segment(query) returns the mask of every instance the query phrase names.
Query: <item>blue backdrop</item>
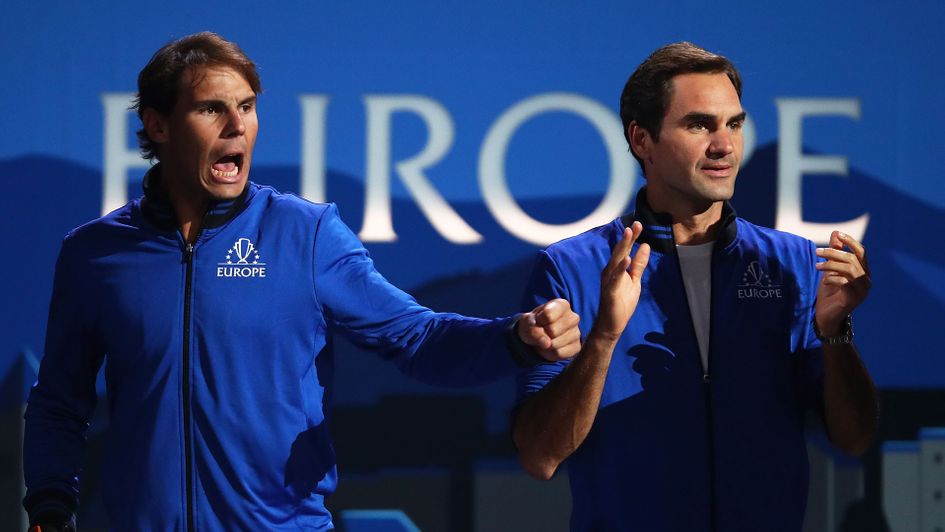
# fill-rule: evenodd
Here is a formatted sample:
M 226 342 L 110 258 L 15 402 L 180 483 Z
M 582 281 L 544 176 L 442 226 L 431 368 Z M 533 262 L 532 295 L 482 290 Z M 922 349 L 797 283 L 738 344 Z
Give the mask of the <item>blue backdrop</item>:
M 629 154 L 614 161 L 607 144 L 621 145 L 621 131 L 602 131 L 586 106 L 598 104 L 617 121 L 617 97 L 628 74 L 657 45 L 686 38 L 733 58 L 745 78 L 744 102 L 755 133 L 754 149 L 737 186 L 736 209 L 756 222 L 777 225 L 779 193 L 801 192 L 793 206 L 804 222 L 840 223 L 867 215 L 863 236 L 874 268 L 875 289 L 859 314 L 858 340 L 871 371 L 883 387 L 945 387 L 945 359 L 935 347 L 945 299 L 945 274 L 941 246 L 945 194 L 940 167 L 945 111 L 938 93 L 945 75 L 932 58 L 945 50 L 945 36 L 939 30 L 945 6 L 931 2 L 908 7 L 863 2 L 825 6 L 810 1 L 762 9 L 747 1 L 707 13 L 700 2 L 679 2 L 661 7 L 612 2 L 553 7 L 544 2 L 455 4 L 434 7 L 420 3 L 290 3 L 275 8 L 245 1 L 203 5 L 172 1 L 157 12 L 116 2 L 97 5 L 13 4 L 5 7 L 0 29 L 4 83 L 0 89 L 7 126 L 0 131 L 0 164 L 8 255 L 2 266 L 5 297 L 0 374 L 25 347 L 41 354 L 53 261 L 64 232 L 118 203 L 103 199 L 106 165 L 114 165 L 128 196 L 139 194 L 142 165 L 134 162 L 135 115 L 116 111 L 135 87 L 136 74 L 160 44 L 189 32 L 210 28 L 241 44 L 259 66 L 264 84 L 253 179 L 301 192 L 303 170 L 323 183 L 322 198 L 339 203 L 344 217 L 356 232 L 364 228 L 365 183 L 369 162 L 390 188 L 389 217 L 396 241 L 362 233 L 384 274 L 407 290 L 468 272 L 492 273 L 531 256 L 537 244 L 513 233 L 494 215 L 479 182 L 498 160 L 513 200 L 536 222 L 559 225 L 582 220 L 602 203 L 614 167 L 629 167 Z M 450 243 L 450 217 L 423 214 L 430 197 L 417 199 L 404 184 L 400 164 L 424 152 L 430 156 L 419 168 L 420 179 L 479 239 L 473 244 Z M 801 168 L 817 155 L 833 158 L 848 175 Z M 478 295 L 514 309 L 519 294 L 503 291 Z M 790 161 L 778 166 L 779 137 L 801 144 L 789 150 Z M 515 122 L 504 140 L 495 130 L 501 117 Z M 555 95 L 573 110 L 537 102 Z M 489 139 L 504 151 L 504 158 L 486 154 Z M 634 165 L 630 174 L 634 188 L 642 182 Z
M 945 202 L 941 158 L 945 148 L 945 107 L 942 103 L 945 3 L 821 2 L 806 0 L 765 6 L 747 1 L 708 6 L 703 2 L 482 2 L 468 3 L 374 2 L 198 3 L 169 0 L 159 6 L 117 2 L 79 3 L 7 3 L 0 18 L 0 100 L 6 127 L 0 128 L 0 210 L 4 218 L 3 302 L 0 323 L 0 381 L 30 354 L 41 357 L 54 260 L 64 232 L 139 193 L 144 166 L 135 156 L 136 117 L 124 110 L 140 69 L 159 46 L 184 34 L 209 29 L 239 43 L 258 64 L 264 88 L 258 107 L 260 127 L 251 179 L 338 203 L 345 221 L 364 238 L 382 273 L 435 309 L 490 314 L 514 312 L 535 250 L 548 238 L 617 216 L 643 181 L 624 146 L 616 112 L 625 77 L 658 45 L 686 39 L 733 58 L 744 78 L 743 104 L 750 116 L 749 158 L 739 178 L 734 207 L 754 222 L 825 239 L 840 224 L 865 241 L 873 269 L 874 290 L 857 315 L 857 340 L 870 371 L 882 388 L 945 388 L 945 359 L 939 346 L 945 300 Z M 343 405 L 371 404 L 379 395 L 397 392 L 428 393 L 369 356 L 349 356 L 347 347 L 339 354 L 336 401 Z M 491 433 L 503 431 L 513 392 L 509 381 L 482 388 Z
M 941 155 L 945 146 L 945 110 L 939 95 L 945 76 L 938 57 L 945 51 L 945 4 L 938 2 L 796 2 L 759 7 L 755 1 L 707 7 L 703 2 L 631 3 L 478 2 L 474 3 L 291 2 L 278 5 L 243 2 L 195 3 L 170 0 L 157 9 L 120 2 L 6 4 L 0 22 L 0 98 L 6 127 L 0 128 L 0 207 L 5 223 L 0 360 L 0 378 L 23 368 L 15 362 L 41 356 L 54 259 L 64 232 L 139 193 L 144 166 L 135 154 L 136 117 L 125 109 L 138 72 L 155 50 L 172 38 L 209 28 L 239 43 L 259 66 L 265 90 L 259 102 L 260 130 L 251 179 L 339 204 L 344 219 L 365 240 L 382 273 L 435 309 L 490 315 L 514 313 L 535 250 L 547 239 L 614 218 L 630 201 L 642 178 L 623 146 L 616 105 L 625 78 L 657 45 L 687 39 L 734 59 L 746 82 L 743 103 L 750 116 L 749 158 L 739 178 L 734 206 L 749 220 L 822 239 L 842 224 L 867 244 L 876 287 L 857 315 L 857 340 L 870 371 L 882 388 L 945 388 L 945 358 L 937 345 L 945 302 L 945 255 L 940 244 L 945 208 Z M 346 346 L 339 352 L 336 402 L 342 405 L 372 404 L 382 393 L 433 393 L 398 376 L 393 369 Z M 503 431 L 514 389 L 508 381 L 482 388 L 490 433 Z M 23 389 L 1 398 L 8 405 L 22 402 Z

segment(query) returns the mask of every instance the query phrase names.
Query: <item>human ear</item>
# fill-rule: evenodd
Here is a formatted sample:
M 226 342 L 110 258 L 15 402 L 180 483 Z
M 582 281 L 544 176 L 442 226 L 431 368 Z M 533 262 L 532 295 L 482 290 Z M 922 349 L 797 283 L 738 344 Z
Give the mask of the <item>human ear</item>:
M 648 159 L 652 138 L 647 130 L 635 121 L 632 121 L 627 128 L 627 136 L 632 150 L 639 158 L 644 160 Z
M 169 141 L 169 129 L 167 119 L 153 108 L 145 108 L 142 113 L 142 121 L 145 131 L 152 142 L 160 144 Z

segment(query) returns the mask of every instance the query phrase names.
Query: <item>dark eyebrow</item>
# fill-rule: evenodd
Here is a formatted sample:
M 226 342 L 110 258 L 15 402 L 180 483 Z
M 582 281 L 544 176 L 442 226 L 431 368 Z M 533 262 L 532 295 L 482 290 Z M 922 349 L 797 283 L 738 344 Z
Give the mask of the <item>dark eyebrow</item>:
M 195 101 L 194 104 L 195 107 L 205 107 L 213 105 L 214 106 L 223 106 L 226 104 L 222 100 L 212 99 L 203 100 Z
M 716 118 L 715 116 L 707 113 L 697 112 L 690 112 L 682 117 L 679 122 L 688 123 L 711 122 L 715 122 Z
M 716 116 L 708 113 L 698 112 L 692 112 L 683 116 L 679 122 L 687 123 L 716 122 Z M 745 111 L 742 112 L 730 118 L 727 122 L 740 121 L 744 121 L 747 115 Z
M 211 105 L 222 106 L 226 107 L 226 103 L 224 100 L 211 98 L 211 99 L 196 101 L 193 104 L 197 107 L 202 107 Z M 249 103 L 255 103 L 257 99 L 257 95 L 254 94 L 240 101 L 237 105 L 241 105 Z

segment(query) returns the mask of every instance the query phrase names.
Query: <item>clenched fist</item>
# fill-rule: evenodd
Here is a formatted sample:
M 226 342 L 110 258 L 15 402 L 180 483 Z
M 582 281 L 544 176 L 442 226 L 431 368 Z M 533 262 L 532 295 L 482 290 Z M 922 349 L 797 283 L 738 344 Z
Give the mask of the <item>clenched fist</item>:
M 562 299 L 553 299 L 522 315 L 517 326 L 517 331 L 520 339 L 526 344 L 532 347 L 543 358 L 548 361 L 553 362 L 571 358 L 581 350 L 579 323 L 580 317 L 572 311 L 569 301 Z

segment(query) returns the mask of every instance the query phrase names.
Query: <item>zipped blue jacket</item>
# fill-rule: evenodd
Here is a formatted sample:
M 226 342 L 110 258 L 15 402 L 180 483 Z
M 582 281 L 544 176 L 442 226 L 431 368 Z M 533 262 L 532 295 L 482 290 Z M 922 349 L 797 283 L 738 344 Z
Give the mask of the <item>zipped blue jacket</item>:
M 703 370 L 672 233 L 671 217 L 651 211 L 644 188 L 637 196 L 636 212 L 554 245 L 541 252 L 526 294 L 526 305 L 557 297 L 568 299 L 581 318 L 581 335 L 585 339 L 599 312 L 600 275 L 625 227 L 639 219 L 645 228 L 632 253 L 645 241 L 653 249 L 643 276 L 640 301 L 614 351 L 595 421 L 585 441 L 566 461 L 573 501 L 571 527 L 574 531 L 735 531 L 801 531 L 807 498 L 808 466 L 803 426 L 805 409 L 822 412 L 822 353 L 812 327 L 818 277 L 814 244 L 802 238 L 740 220 L 726 203 L 720 234 L 712 254 L 709 369 Z M 538 365 L 519 374 L 521 400 L 540 390 L 566 367 L 566 363 Z
M 112 530 L 325 530 L 334 527 L 324 499 L 336 488 L 337 474 L 328 421 L 333 369 L 332 333 L 338 333 L 394 362 L 406 373 L 425 382 L 454 386 L 470 385 L 512 373 L 516 366 L 507 343 L 514 318 L 486 320 L 433 312 L 393 286 L 377 272 L 365 248 L 341 220 L 334 204 L 316 204 L 250 182 L 239 199 L 212 206 L 192 247 L 182 237 L 158 181 L 159 165 L 148 174 L 145 196 L 67 234 L 57 261 L 44 358 L 26 410 L 25 467 L 27 511 L 75 511 L 86 430 L 96 402 L 95 377 L 104 360 L 109 422 L 103 461 L 103 497 Z

